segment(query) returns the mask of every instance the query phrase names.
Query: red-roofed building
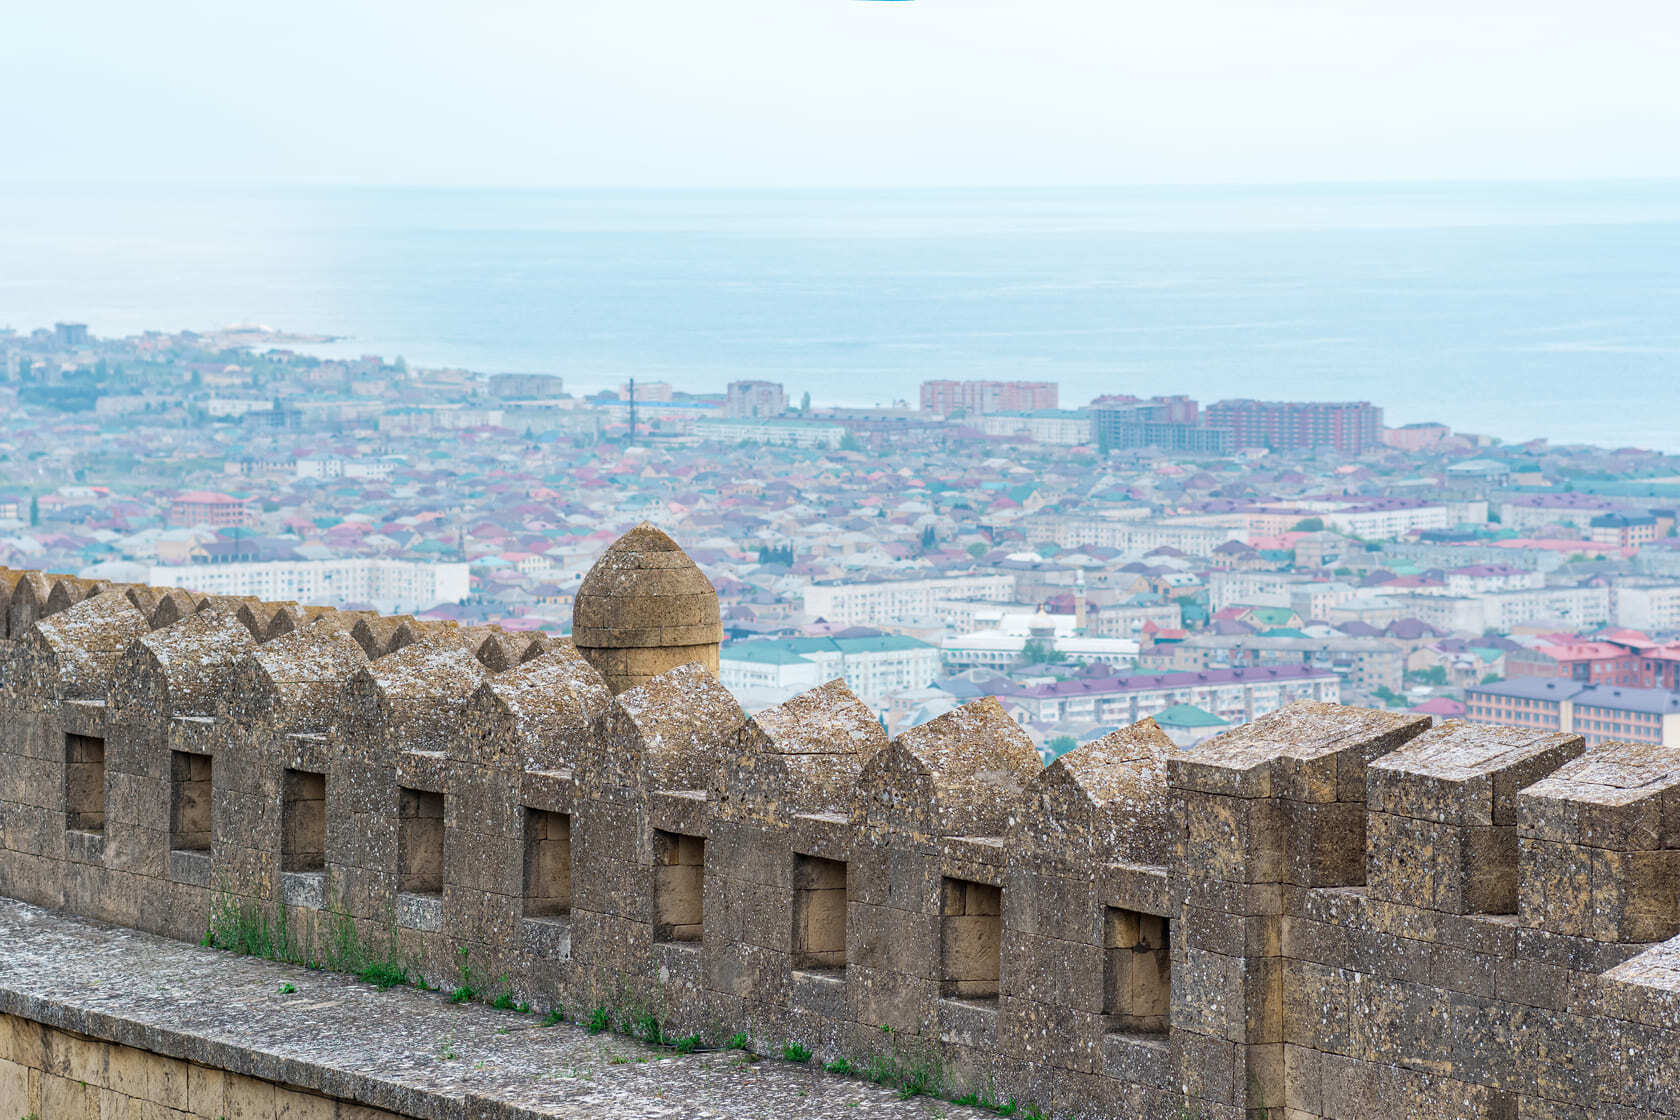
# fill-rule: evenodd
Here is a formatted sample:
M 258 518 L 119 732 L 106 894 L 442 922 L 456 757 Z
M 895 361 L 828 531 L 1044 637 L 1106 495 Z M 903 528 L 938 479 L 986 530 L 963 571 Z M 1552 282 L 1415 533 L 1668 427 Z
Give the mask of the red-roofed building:
M 1542 645 L 1533 649 L 1513 650 L 1506 657 L 1507 673 L 1510 677 L 1566 678 L 1584 684 L 1614 684 L 1648 688 L 1639 650 L 1620 643 L 1607 641 L 1575 641 L 1567 643 Z
M 1409 713 L 1428 715 L 1441 719 L 1459 719 L 1465 716 L 1467 709 L 1466 703 L 1446 697 L 1435 697 L 1409 708 Z
M 209 526 L 218 528 L 231 527 L 250 527 L 255 523 L 252 508 L 255 499 L 235 497 L 224 493 L 208 491 L 193 491 L 180 494 L 172 499 L 167 519 L 171 525 L 181 527 Z
M 1663 646 L 1653 646 L 1643 649 L 1639 654 L 1643 687 L 1657 688 L 1680 692 L 1680 643 L 1673 643 Z

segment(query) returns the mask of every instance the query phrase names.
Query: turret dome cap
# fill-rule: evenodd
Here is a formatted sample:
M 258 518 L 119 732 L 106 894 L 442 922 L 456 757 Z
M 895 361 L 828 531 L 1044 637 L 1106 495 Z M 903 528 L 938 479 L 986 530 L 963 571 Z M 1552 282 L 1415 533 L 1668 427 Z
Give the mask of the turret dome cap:
M 646 521 L 631 529 L 604 552 L 584 579 L 574 601 L 572 638 L 577 647 L 601 649 L 720 644 L 723 634 L 717 594 L 708 578 L 667 534 Z

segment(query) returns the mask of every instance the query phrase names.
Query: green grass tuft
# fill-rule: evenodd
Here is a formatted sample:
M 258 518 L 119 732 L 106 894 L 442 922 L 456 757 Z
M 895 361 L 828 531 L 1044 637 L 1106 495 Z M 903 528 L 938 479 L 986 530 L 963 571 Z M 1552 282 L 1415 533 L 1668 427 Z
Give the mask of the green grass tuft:
M 799 1043 L 789 1042 L 782 1047 L 782 1057 L 784 1061 L 803 1064 L 809 1062 L 812 1055 L 810 1050 Z
M 358 980 L 384 990 L 405 984 L 409 981 L 406 969 L 392 961 L 374 961 L 368 963 L 354 973 Z

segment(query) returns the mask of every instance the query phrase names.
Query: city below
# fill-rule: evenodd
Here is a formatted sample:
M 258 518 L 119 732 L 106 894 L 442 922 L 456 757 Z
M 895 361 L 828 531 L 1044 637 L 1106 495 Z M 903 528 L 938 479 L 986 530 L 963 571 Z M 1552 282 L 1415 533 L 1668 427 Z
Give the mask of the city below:
M 717 588 L 725 631 L 719 678 L 750 714 L 840 676 L 894 735 L 982 696 L 995 696 L 1049 758 L 1148 716 L 1181 748 L 1305 698 L 1634 742 L 1680 745 L 1680 457 L 1635 449 L 1502 443 L 1436 422 L 1386 428 L 1379 403 L 1194 400 L 1157 385 L 1066 403 L 1052 381 L 929 380 L 890 408 L 836 408 L 813 402 L 808 387 L 747 379 L 701 395 L 649 380 L 577 397 L 552 375 L 410 368 L 400 358 L 320 359 L 285 347 L 296 339 L 248 328 L 106 339 L 64 322 L 46 330 L 0 332 L 0 565 L 280 601 L 415 614 L 418 618 L 565 634 L 580 581 L 602 549 L 635 523 L 651 522 L 676 537 Z

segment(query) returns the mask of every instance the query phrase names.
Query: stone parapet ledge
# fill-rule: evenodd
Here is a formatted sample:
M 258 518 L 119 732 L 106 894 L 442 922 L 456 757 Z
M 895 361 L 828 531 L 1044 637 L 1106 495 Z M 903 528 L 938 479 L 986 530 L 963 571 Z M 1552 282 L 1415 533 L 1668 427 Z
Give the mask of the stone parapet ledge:
M 895 1091 L 770 1057 L 750 1063 L 736 1050 L 680 1054 L 614 1034 L 592 1034 L 572 1023 L 542 1026 L 543 1015 L 449 1002 L 444 994 L 397 988 L 385 992 L 348 977 L 236 956 L 0 900 L 0 1014 L 177 1062 L 331 1098 L 309 1110 L 279 1114 L 367 1120 L 366 1108 L 419 1120 L 568 1120 L 776 1117 L 778 1120 L 838 1120 L 863 1116 L 889 1120 L 975 1119 L 994 1114 L 928 1099 L 901 1100 Z M 104 1068 L 95 1049 L 40 1054 L 40 1064 L 95 1085 Z M 12 1071 L 0 1053 L 0 1102 Z M 273 1119 L 273 1103 L 263 1112 L 225 1114 Z M 79 1052 L 85 1050 L 95 1067 L 79 1068 Z

